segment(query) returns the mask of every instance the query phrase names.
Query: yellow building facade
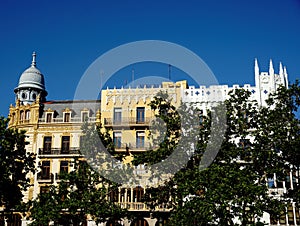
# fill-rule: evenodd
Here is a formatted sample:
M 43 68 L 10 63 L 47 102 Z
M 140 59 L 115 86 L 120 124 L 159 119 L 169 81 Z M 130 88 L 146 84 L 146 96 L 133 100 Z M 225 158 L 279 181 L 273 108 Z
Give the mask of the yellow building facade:
M 114 142 L 117 153 L 124 153 L 129 150 L 133 154 L 144 152 L 150 147 L 151 141 L 148 137 L 152 121 L 155 112 L 148 105 L 159 92 L 167 92 L 175 106 L 179 106 L 181 102 L 181 94 L 187 87 L 187 81 L 171 82 L 163 82 L 160 86 L 113 89 L 101 90 L 101 100 L 92 100 L 70 101 L 66 100 L 52 101 L 46 101 L 47 92 L 43 75 L 36 66 L 36 54 L 33 53 L 32 64 L 20 76 L 18 85 L 15 89 L 16 103 L 9 108 L 9 127 L 26 131 L 27 140 L 30 144 L 26 145 L 26 151 L 36 154 L 36 173 L 28 175 L 32 186 L 24 193 L 23 202 L 36 198 L 39 193 L 48 191 L 50 185 L 57 185 L 60 181 L 59 174 L 63 172 L 69 172 L 73 169 L 72 162 L 75 157 L 85 159 L 80 152 L 80 141 L 82 134 L 82 126 L 85 121 L 98 124 L 109 130 Z M 121 187 L 117 193 L 108 195 L 107 199 L 120 205 L 130 211 L 142 213 L 142 218 L 137 219 L 137 225 L 155 225 L 158 220 L 151 216 L 148 208 L 142 201 L 142 197 L 145 191 L 146 185 L 141 179 L 140 185 L 131 187 L 125 186 Z M 31 222 L 23 215 L 21 224 L 25 226 Z M 123 225 L 136 225 L 136 223 L 123 219 Z M 144 173 L 143 167 L 137 167 L 135 172 Z M 129 163 L 133 158 L 123 158 L 125 163 Z M 91 226 L 95 225 L 93 221 L 88 221 L 87 225 Z M 157 211 L 165 211 L 163 206 Z M 111 224 L 108 222 L 102 226 Z
M 117 152 L 124 152 L 129 149 L 131 153 L 139 153 L 147 150 L 152 145 L 149 136 L 149 129 L 151 126 L 151 122 L 155 117 L 155 113 L 149 105 L 150 103 L 159 92 L 167 92 L 172 101 L 172 104 L 177 107 L 180 105 L 182 91 L 187 88 L 187 81 L 180 81 L 175 83 L 169 82 L 164 82 L 158 87 L 151 86 L 151 87 L 124 88 L 118 89 L 110 89 L 102 90 L 101 95 L 101 122 L 103 126 L 109 129 L 114 141 Z

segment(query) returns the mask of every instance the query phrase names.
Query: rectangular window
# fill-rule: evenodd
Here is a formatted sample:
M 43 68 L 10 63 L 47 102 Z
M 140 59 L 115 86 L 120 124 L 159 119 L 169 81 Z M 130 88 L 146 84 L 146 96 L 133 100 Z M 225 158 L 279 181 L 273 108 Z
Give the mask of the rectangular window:
M 60 174 L 64 173 L 68 173 L 68 168 L 69 162 L 67 161 L 61 161 L 60 164 Z
M 41 178 L 44 179 L 50 179 L 50 161 L 43 161 L 42 164 Z
M 113 116 L 114 120 L 114 124 L 121 124 L 122 116 L 122 108 L 114 108 L 114 114 Z
M 70 113 L 64 113 L 64 122 L 70 122 Z
M 44 138 L 43 149 L 44 153 L 51 153 L 52 139 L 52 137 L 50 136 L 45 136 Z
M 137 132 L 136 135 L 136 148 L 144 148 L 145 136 L 145 132 Z
M 274 178 L 268 178 L 268 187 L 270 188 L 274 188 L 275 187 L 274 184 Z
M 46 113 L 46 122 L 48 123 L 52 122 L 52 113 Z
M 70 149 L 70 136 L 62 136 L 62 143 L 61 147 L 62 153 L 68 153 Z
M 137 187 L 133 189 L 133 194 L 134 202 L 142 202 L 142 200 L 144 193 L 144 189 L 141 187 Z
M 121 148 L 122 142 L 121 144 L 122 137 L 122 133 L 120 132 L 114 132 L 113 135 L 113 141 L 116 148 Z
M 137 123 L 144 123 L 145 121 L 145 107 L 137 107 L 136 111 L 137 113 L 136 120 L 137 118 Z
M 118 196 L 119 194 L 118 189 L 110 189 L 109 196 L 109 200 L 112 202 L 118 202 Z
M 82 148 L 86 139 L 88 139 L 84 136 L 86 135 L 82 135 L 81 137 L 80 135 L 79 141 L 80 143 L 79 144 L 80 148 Z
M 246 161 L 251 157 L 251 143 L 249 139 L 240 139 L 239 144 L 238 144 L 240 149 L 241 148 L 243 150 L 240 157 L 242 161 L 243 160 L 247 160 Z
M 82 118 L 82 122 L 86 122 L 87 121 L 89 116 L 88 113 L 89 112 L 82 112 L 81 117 L 82 115 L 81 120 Z

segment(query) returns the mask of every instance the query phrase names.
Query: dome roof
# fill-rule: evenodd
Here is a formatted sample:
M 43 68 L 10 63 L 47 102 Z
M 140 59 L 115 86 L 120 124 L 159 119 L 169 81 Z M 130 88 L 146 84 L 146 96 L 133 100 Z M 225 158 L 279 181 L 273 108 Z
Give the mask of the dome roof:
M 19 82 L 18 87 L 15 88 L 15 92 L 16 91 L 20 89 L 31 88 L 40 90 L 45 92 L 45 86 L 44 77 L 42 73 L 36 68 L 36 63 L 35 59 L 36 55 L 37 54 L 33 53 L 33 57 L 31 66 L 24 71 L 21 75 L 19 79 Z

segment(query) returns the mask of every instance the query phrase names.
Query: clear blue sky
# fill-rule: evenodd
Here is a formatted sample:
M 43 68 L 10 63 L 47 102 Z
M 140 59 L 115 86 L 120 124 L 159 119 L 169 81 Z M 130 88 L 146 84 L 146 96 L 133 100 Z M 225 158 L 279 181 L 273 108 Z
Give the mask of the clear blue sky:
M 279 61 L 287 66 L 290 82 L 300 77 L 300 0 L 254 0 L 250 1 L 232 0 L 205 0 L 177 0 L 146 1 L 142 0 L 72 1 L 24 1 L 8 0 L 0 2 L 0 98 L 0 115 L 7 116 L 9 104 L 14 102 L 14 95 L 13 90 L 17 85 L 20 74 L 30 65 L 32 51 L 37 51 L 37 66 L 45 76 L 48 99 L 54 100 L 69 99 L 73 98 L 77 83 L 89 65 L 99 56 L 109 50 L 122 44 L 135 41 L 152 39 L 173 42 L 188 48 L 200 56 L 212 70 L 221 84 L 242 84 L 247 83 L 254 84 L 253 65 L 256 56 L 262 70 L 267 71 L 270 57 L 272 59 L 277 73 Z

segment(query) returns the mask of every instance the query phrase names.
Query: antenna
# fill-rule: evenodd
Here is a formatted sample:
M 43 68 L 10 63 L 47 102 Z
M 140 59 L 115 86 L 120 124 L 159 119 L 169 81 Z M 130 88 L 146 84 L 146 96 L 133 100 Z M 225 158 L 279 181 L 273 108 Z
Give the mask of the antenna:
M 134 87 L 134 69 L 132 69 L 132 87 Z
M 104 74 L 104 71 L 102 69 L 100 72 L 100 88 L 102 89 L 103 84 L 102 83 L 102 78 Z
M 169 64 L 168 67 L 168 79 L 171 80 L 171 64 Z

